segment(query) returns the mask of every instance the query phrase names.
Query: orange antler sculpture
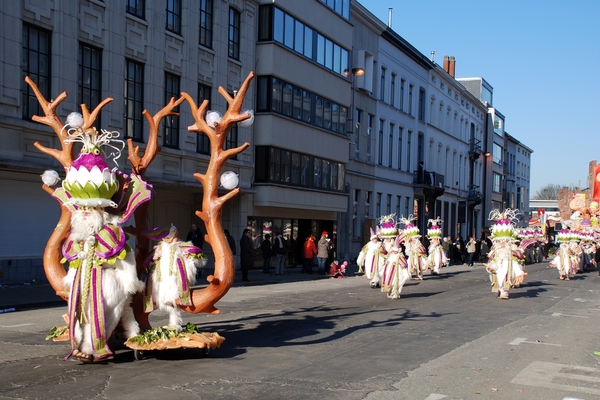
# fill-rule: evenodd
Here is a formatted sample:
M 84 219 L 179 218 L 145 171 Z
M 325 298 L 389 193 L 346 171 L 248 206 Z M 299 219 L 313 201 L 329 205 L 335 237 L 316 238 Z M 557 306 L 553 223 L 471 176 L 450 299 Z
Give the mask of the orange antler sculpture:
M 189 103 L 196 123 L 187 129 L 191 132 L 204 132 L 209 138 L 211 145 L 211 156 L 207 170 L 205 174 L 195 173 L 194 177 L 202 184 L 204 189 L 202 205 L 202 211 L 196 211 L 196 215 L 204 221 L 207 230 L 206 239 L 211 246 L 215 255 L 215 263 L 214 274 L 207 277 L 209 284 L 206 288 L 192 290 L 192 306 L 179 306 L 185 311 L 191 313 L 207 312 L 216 314 L 220 311 L 213 305 L 229 291 L 234 279 L 234 267 L 232 253 L 223 232 L 221 217 L 222 208 L 224 203 L 239 193 L 239 188 L 234 189 L 219 197 L 218 192 L 221 169 L 229 158 L 244 151 L 250 144 L 246 142 L 237 148 L 224 150 L 224 145 L 229 131 L 233 125 L 251 117 L 249 113 L 240 114 L 244 98 L 255 73 L 250 72 L 235 97 L 231 97 L 224 88 L 219 87 L 219 93 L 227 100 L 229 107 L 220 122 L 215 122 L 213 127 L 209 126 L 205 120 L 206 109 L 208 103 L 205 99 L 199 109 L 192 98 L 185 92 L 181 94 Z

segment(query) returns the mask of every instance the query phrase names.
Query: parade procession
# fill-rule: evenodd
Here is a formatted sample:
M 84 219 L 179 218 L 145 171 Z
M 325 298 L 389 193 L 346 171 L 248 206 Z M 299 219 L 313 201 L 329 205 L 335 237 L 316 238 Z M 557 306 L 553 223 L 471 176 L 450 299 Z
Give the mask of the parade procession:
M 578 200 L 570 203 L 572 214 L 570 220 L 562 220 L 562 227 L 550 240 L 546 230 L 541 227 L 522 228 L 517 226 L 522 217 L 517 209 L 491 210 L 489 218 L 491 224 L 490 235 L 477 242 L 475 258 L 485 266 L 493 293 L 500 299 L 509 299 L 510 289 L 519 288 L 527 276 L 526 265 L 547 260 L 550 267 L 557 269 L 560 280 L 569 281 L 574 275 L 592 271 L 597 268 L 600 227 L 598 220 L 598 203 L 593 201 L 586 207 L 579 205 Z M 440 217 L 428 221 L 427 235 L 422 239 L 419 229 L 412 223 L 417 219 L 412 215 L 405 218 L 393 214 L 380 217 L 378 226 L 370 229 L 370 241 L 363 246 L 357 259 L 358 271 L 369 283 L 371 288 L 379 288 L 391 299 L 399 299 L 403 287 L 410 279 L 422 281 L 426 275 L 433 279 L 442 273 L 442 268 L 452 265 L 463 265 L 464 255 L 460 243 L 453 244 L 451 238 L 442 236 L 442 221 Z M 472 261 L 464 263 L 473 267 Z

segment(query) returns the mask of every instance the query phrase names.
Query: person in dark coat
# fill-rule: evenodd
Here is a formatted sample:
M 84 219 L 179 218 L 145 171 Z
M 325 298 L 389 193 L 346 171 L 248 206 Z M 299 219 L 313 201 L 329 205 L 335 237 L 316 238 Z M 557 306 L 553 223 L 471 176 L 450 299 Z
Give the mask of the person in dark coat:
M 271 236 L 270 234 L 265 234 L 265 238 L 262 243 L 261 246 L 262 255 L 263 259 L 263 273 L 268 275 L 270 268 L 272 255 L 271 244 L 270 240 Z
M 240 240 L 240 253 L 242 277 L 242 281 L 249 281 L 248 276 L 248 271 L 252 266 L 254 262 L 254 255 L 251 236 L 252 236 L 250 229 L 245 229 L 242 236 Z
M 191 229 L 187 235 L 186 240 L 188 242 L 192 242 L 193 245 L 201 249 L 202 249 L 204 242 L 204 235 L 201 230 L 197 228 L 196 224 L 192 224 Z
M 236 246 L 235 241 L 233 237 L 227 229 L 224 229 L 224 233 L 228 243 L 231 249 L 232 253 L 232 255 L 236 255 Z

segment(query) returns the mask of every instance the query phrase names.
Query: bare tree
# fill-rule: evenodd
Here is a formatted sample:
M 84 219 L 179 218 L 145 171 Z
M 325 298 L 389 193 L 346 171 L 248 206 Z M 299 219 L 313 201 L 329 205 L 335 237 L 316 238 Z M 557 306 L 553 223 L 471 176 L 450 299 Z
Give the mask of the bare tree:
M 556 184 L 547 184 L 547 185 L 536 191 L 536 193 L 532 196 L 531 200 L 558 200 L 558 191 L 566 185 Z

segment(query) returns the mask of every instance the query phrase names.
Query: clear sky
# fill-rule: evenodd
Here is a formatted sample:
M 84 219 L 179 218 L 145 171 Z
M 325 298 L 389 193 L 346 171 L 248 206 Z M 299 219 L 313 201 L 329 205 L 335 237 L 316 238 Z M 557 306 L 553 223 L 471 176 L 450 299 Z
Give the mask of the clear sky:
M 576 185 L 586 189 L 589 164 L 591 160 L 600 160 L 600 125 L 592 123 L 594 118 L 600 119 L 600 104 L 594 99 L 600 95 L 600 0 L 507 0 L 499 1 L 461 0 L 424 0 L 418 1 L 400 0 L 358 0 L 362 5 L 384 23 L 388 22 L 388 9 L 392 7 L 392 29 L 428 57 L 435 50 L 435 62 L 442 66 L 444 55 L 454 56 L 456 60 L 455 78 L 482 77 L 493 87 L 493 104 L 505 117 L 505 131 L 534 151 L 531 158 L 531 196 L 547 184 Z

